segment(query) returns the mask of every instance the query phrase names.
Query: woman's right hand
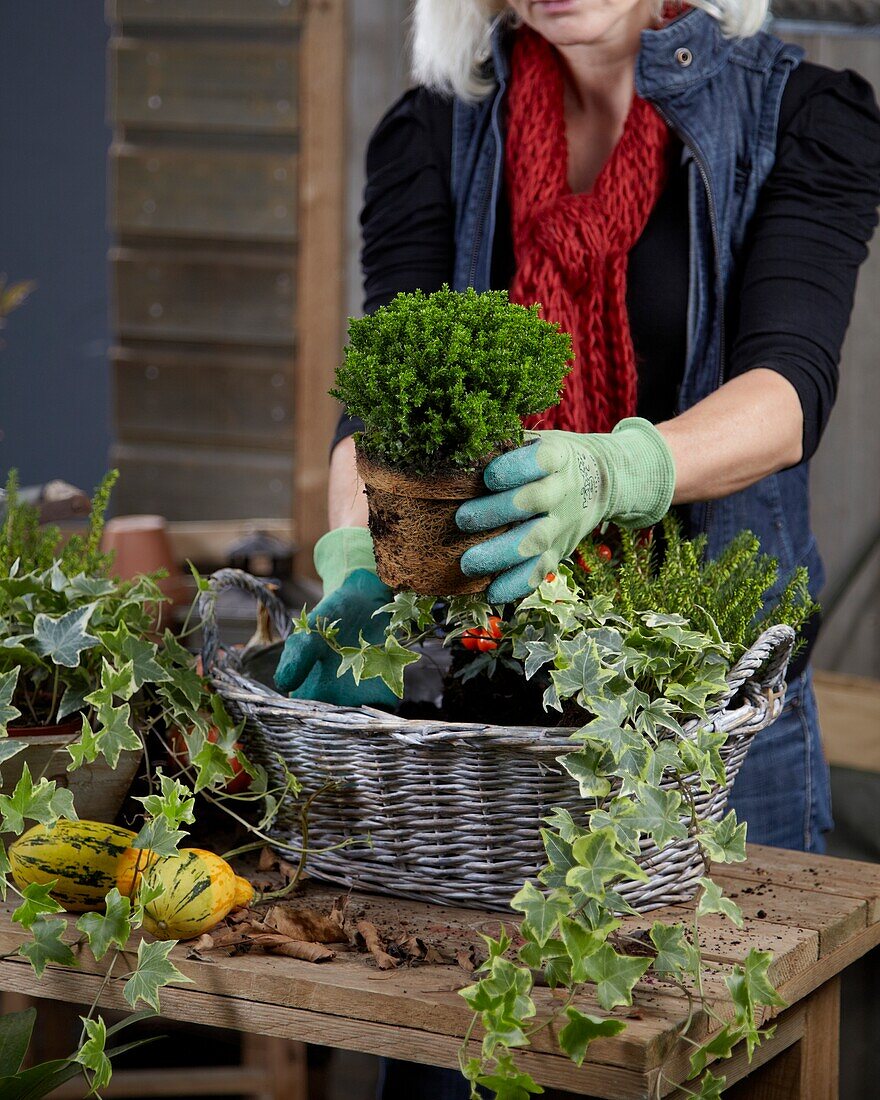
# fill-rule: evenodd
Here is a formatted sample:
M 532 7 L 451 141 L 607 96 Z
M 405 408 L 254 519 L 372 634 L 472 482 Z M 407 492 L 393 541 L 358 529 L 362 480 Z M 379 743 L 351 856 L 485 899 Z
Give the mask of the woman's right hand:
M 338 643 L 344 646 L 358 646 L 362 637 L 372 644 L 382 644 L 390 618 L 389 614 L 374 615 L 378 610 L 392 599 L 392 592 L 377 576 L 370 534 L 366 528 L 346 527 L 333 530 L 320 539 L 315 549 L 315 565 L 324 583 L 324 596 L 307 617 L 311 628 L 320 619 L 338 623 Z M 338 677 L 340 658 L 317 633 L 292 634 L 286 641 L 275 675 L 276 688 L 296 699 L 321 701 L 346 706 L 392 706 L 398 701 L 390 690 L 379 678 L 363 680 L 357 685 L 350 671 Z

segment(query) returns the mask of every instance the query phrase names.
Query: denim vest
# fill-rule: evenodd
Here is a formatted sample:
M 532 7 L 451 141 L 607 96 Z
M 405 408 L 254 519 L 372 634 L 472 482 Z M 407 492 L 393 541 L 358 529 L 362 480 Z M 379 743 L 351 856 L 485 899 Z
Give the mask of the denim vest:
M 725 377 L 725 305 L 759 192 L 774 164 L 779 111 L 786 79 L 804 52 L 764 32 L 741 40 L 724 38 L 716 20 L 697 9 L 692 9 L 662 29 L 643 31 L 635 78 L 636 93 L 653 104 L 681 142 L 689 180 L 690 272 L 687 318 L 687 357 L 677 403 L 679 413 L 718 389 Z M 454 101 L 451 182 L 456 214 L 454 288 L 489 289 L 497 209 L 503 174 L 503 136 L 500 113 L 510 69 L 502 33 L 494 35 L 492 60 L 497 89 L 477 104 Z M 804 462 L 723 499 L 691 507 L 692 531 L 706 531 L 710 556 L 718 553 L 737 532 L 747 527 L 759 536 L 763 551 L 779 559 L 781 585 L 797 565 L 806 564 L 814 597 L 822 586 L 823 569 L 809 522 L 808 465 Z

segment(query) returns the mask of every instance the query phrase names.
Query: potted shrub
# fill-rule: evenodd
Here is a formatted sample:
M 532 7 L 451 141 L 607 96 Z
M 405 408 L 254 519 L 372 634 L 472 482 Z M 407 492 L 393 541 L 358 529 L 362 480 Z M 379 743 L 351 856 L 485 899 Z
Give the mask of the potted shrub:
M 485 589 L 491 578 L 466 578 L 457 564 L 465 549 L 488 536 L 484 533 L 464 535 L 455 524 L 454 515 L 461 502 L 486 491 L 481 474 L 493 455 L 523 443 L 522 418 L 557 404 L 571 358 L 571 338 L 540 317 L 538 305 L 527 308 L 510 302 L 506 292 L 454 292 L 445 286 L 438 292 L 402 294 L 372 315 L 350 321 L 348 346 L 332 392 L 366 427 L 356 440 L 359 472 L 365 483 L 379 576 L 392 588 L 407 588 L 423 594 L 473 593 Z

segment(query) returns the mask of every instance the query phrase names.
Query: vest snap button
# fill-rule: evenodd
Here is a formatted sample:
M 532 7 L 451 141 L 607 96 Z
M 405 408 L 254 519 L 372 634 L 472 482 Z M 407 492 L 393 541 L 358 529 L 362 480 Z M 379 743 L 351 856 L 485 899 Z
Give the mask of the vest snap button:
M 687 67 L 693 62 L 693 55 L 689 49 L 682 47 L 677 50 L 675 54 L 675 60 L 683 67 Z

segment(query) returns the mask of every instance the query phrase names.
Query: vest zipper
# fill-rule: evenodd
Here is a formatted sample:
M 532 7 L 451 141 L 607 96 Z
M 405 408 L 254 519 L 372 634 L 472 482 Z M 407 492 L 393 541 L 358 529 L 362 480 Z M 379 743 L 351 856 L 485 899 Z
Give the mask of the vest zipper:
M 719 334 L 719 362 L 716 389 L 723 384 L 724 377 L 726 340 L 724 300 L 720 253 L 720 240 L 715 202 L 710 185 L 708 170 L 705 163 L 694 142 L 687 133 L 677 126 L 663 110 L 655 102 L 654 106 L 663 121 L 690 151 L 702 179 L 706 196 L 713 247 L 715 276 L 718 292 Z M 713 501 L 707 501 L 700 527 L 700 533 L 707 533 L 712 512 Z

